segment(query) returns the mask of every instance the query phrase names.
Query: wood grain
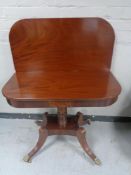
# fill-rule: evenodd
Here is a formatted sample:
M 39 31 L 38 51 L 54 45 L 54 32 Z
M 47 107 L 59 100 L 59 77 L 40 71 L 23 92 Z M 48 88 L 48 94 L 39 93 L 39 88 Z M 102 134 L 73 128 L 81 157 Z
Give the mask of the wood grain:
M 11 48 L 16 71 L 28 71 L 55 71 L 60 70 L 69 71 L 73 69 L 78 70 L 83 69 L 87 70 L 89 66 L 90 67 L 94 67 L 110 68 L 112 53 L 113 46 L 114 42 L 114 33 L 112 27 L 105 21 L 99 18 L 82 18 L 72 19 L 69 18 L 65 19 L 26 19 L 18 21 L 12 28 L 9 35 L 10 40 Z
M 70 107 L 85 106 L 106 106 L 115 102 L 121 90 L 120 85 L 110 71 L 114 41 L 114 32 L 109 23 L 102 19 L 98 18 L 63 18 L 59 19 L 27 19 L 21 20 L 14 24 L 10 32 L 10 43 L 16 72 L 3 88 L 3 94 L 8 99 L 8 103 L 16 107 L 49 107 L 66 106 Z
M 21 20 L 14 24 L 10 32 L 10 36 L 9 37 L 13 59 L 16 71 L 9 81 L 7 82 L 2 91 L 9 104 L 15 107 L 24 107 L 22 108 L 31 107 L 57 107 L 58 111 L 57 118 L 50 117 L 46 112 L 39 132 L 39 138 L 35 147 L 24 157 L 24 161 L 29 162 L 35 154 L 43 145 L 48 135 L 68 135 L 77 136 L 78 140 L 85 151 L 94 162 L 98 165 L 100 165 L 100 161 L 92 151 L 87 143 L 85 135 L 85 129 L 81 125 L 85 124 L 83 114 L 79 112 L 76 116 L 69 119 L 67 116 L 67 107 L 99 106 L 106 106 L 110 105 L 116 101 L 121 91 L 120 85 L 110 71 L 114 41 L 114 32 L 109 23 L 102 19 L 98 18 L 62 18 L 60 19 L 27 19 Z

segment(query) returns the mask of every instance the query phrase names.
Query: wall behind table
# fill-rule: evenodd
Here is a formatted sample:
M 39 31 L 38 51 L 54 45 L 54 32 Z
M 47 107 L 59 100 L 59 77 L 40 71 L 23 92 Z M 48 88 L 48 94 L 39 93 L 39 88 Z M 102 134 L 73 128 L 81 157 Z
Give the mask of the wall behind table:
M 114 50 L 112 66 L 112 70 L 122 86 L 123 89 L 118 101 L 110 107 L 100 108 L 71 108 L 69 112 L 74 113 L 79 110 L 85 113 L 97 115 L 120 116 L 131 116 L 131 0 L 108 0 L 110 1 L 102 0 L 36 0 L 24 0 L 20 1 L 16 0 L 0 0 L 0 90 L 4 84 L 10 77 L 14 71 L 14 68 L 8 38 L 10 28 L 14 22 L 20 19 L 25 18 L 33 18 L 64 17 L 101 17 L 107 20 L 111 23 L 114 28 L 116 35 L 116 41 Z M 43 112 L 46 110 L 40 109 L 17 109 L 12 107 L 8 105 L 4 97 L 0 94 L 0 112 L 36 112 Z M 51 112 L 56 112 L 53 108 Z

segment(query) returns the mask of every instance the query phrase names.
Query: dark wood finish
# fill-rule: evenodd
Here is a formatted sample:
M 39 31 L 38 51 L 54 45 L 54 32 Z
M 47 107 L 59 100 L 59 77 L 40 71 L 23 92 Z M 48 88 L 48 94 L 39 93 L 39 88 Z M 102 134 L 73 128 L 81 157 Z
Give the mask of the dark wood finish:
M 45 142 L 48 135 L 48 131 L 46 127 L 47 125 L 47 119 L 48 113 L 46 112 L 43 118 L 43 121 L 41 122 L 41 126 L 39 130 L 39 136 L 38 141 L 36 145 L 29 153 L 27 153 L 29 154 L 24 157 L 24 161 L 26 161 L 30 163 L 31 163 L 31 158 L 38 152 Z
M 21 20 L 15 23 L 11 29 L 9 38 L 10 40 L 11 47 L 15 68 L 17 72 L 41 71 L 52 72 L 63 71 L 67 72 L 73 70 L 74 72 L 83 70 L 88 70 L 88 68 L 92 67 L 105 69 L 110 68 L 111 62 L 112 53 L 114 41 L 114 32 L 110 24 L 106 21 L 102 19 L 98 18 L 68 18 L 64 19 L 27 19 Z
M 61 128 L 65 128 L 67 123 L 67 118 L 66 120 L 67 114 L 67 108 L 65 107 L 58 107 L 58 117 L 59 125 Z
M 111 60 L 114 41 L 114 33 L 112 28 L 109 23 L 102 19 L 98 18 L 82 18 L 72 19 L 27 19 L 21 20 L 14 24 L 10 32 L 10 43 L 16 72 L 8 82 L 3 89 L 3 93 L 10 105 L 17 107 L 49 107 L 66 106 L 70 107 L 85 106 L 108 106 L 115 102 L 121 90 L 120 86 L 110 71 Z
M 86 140 L 86 132 L 84 128 L 82 127 L 81 126 L 86 123 L 85 122 L 83 119 L 83 114 L 79 112 L 76 116 L 77 118 L 77 120 L 74 119 L 76 118 L 68 118 L 66 115 L 66 111 L 65 107 L 61 108 L 58 109 L 58 116 L 59 118 L 59 113 L 64 113 L 64 115 L 68 122 L 68 125 L 62 125 L 65 124 L 65 123 L 58 125 L 59 122 L 56 117 L 51 117 L 45 113 L 43 121 L 41 122 L 41 126 L 39 130 L 39 138 L 37 143 L 35 147 L 24 157 L 24 161 L 28 162 L 30 163 L 32 159 L 33 156 L 38 152 L 45 142 L 47 136 L 54 135 L 68 135 L 75 136 L 77 137 L 80 144 L 84 150 L 94 162 L 98 165 L 102 164 L 101 163 L 101 162 L 92 151 L 89 146 Z M 48 119 L 48 124 L 47 122 Z M 87 122 L 88 124 L 88 121 Z
M 69 106 L 67 107 L 76 106 L 106 106 L 112 104 L 117 98 L 120 92 L 120 87 L 118 83 L 114 77 L 109 70 L 97 70 L 89 68 L 86 70 L 74 71 L 66 72 L 62 71 L 52 72 L 26 72 L 28 73 L 23 72 L 19 72 L 14 75 L 13 76 L 4 87 L 3 92 L 10 104 L 16 107 L 46 107 Z
M 74 118 L 67 118 L 67 107 L 84 107 L 93 106 L 91 107 L 107 106 L 113 104 L 117 99 L 121 91 L 121 87 L 113 75 L 110 71 L 114 41 L 114 32 L 110 24 L 104 20 L 99 18 L 62 18 L 60 19 L 27 19 L 21 20 L 14 24 L 11 29 L 9 38 L 11 47 L 12 54 L 16 72 L 14 74 L 6 84 L 2 91 L 8 102 L 12 106 L 21 108 L 54 107 L 58 107 L 58 112 L 57 117 L 51 117 L 46 113 L 40 128 L 38 142 L 31 152 L 25 157 L 25 161 L 30 161 L 32 157 L 43 145 L 48 135 L 61 134 L 76 136 L 85 151 L 96 164 L 100 164 L 100 161 L 96 157 L 87 144 L 85 136 L 85 129 L 80 127 L 87 123 L 90 124 L 90 120 L 85 121 L 82 113 L 78 112 Z

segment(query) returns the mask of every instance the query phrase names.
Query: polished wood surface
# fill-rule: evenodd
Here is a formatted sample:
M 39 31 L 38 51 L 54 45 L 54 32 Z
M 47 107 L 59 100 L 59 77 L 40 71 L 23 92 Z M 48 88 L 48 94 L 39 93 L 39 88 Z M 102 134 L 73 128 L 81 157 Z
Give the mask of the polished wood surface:
M 99 70 L 89 69 L 84 71 L 82 70 L 76 70 L 78 71 L 73 70 L 69 72 L 60 71 L 54 72 L 36 72 L 38 71 L 32 72 L 19 72 L 13 75 L 13 76 L 9 81 L 4 88 L 3 92 L 6 97 L 10 100 L 13 106 L 13 101 L 17 101 L 16 107 L 25 107 L 27 106 L 19 106 L 19 102 L 26 102 L 28 107 L 49 107 L 47 106 L 53 107 L 62 105 L 67 106 L 105 106 L 112 104 L 116 99 L 120 92 L 120 87 L 118 83 L 112 74 L 107 70 Z M 34 106 L 30 103 L 35 100 L 40 103 Z M 42 103 L 42 101 L 45 102 L 46 103 Z M 79 105 L 83 102 L 83 104 Z
M 114 32 L 109 23 L 102 19 L 98 18 L 69 18 L 65 19 L 27 19 L 21 20 L 14 24 L 10 32 L 10 43 L 16 72 L 8 82 L 3 89 L 3 94 L 8 99 L 8 103 L 16 107 L 43 107 L 72 106 L 76 107 L 79 106 L 105 106 L 110 105 L 115 102 L 121 90 L 120 85 L 110 71 L 114 40 Z
M 102 19 L 98 18 L 68 18 L 62 19 L 27 19 L 21 20 L 15 23 L 11 29 L 9 38 L 15 67 L 17 72 L 20 71 L 24 72 L 35 71 L 55 71 L 62 70 L 66 71 L 75 70 L 73 71 L 82 70 L 86 70 L 90 67 L 104 69 L 110 68 L 111 63 L 114 40 L 114 32 L 112 28 L 109 23 Z
M 47 138 L 47 136 L 54 135 L 67 135 L 76 136 L 79 142 L 83 149 L 90 158 L 98 165 L 102 164 L 101 163 L 101 162 L 94 153 L 93 153 L 86 140 L 86 131 L 84 127 L 82 127 L 85 123 L 88 124 L 90 124 L 90 122 L 84 120 L 83 114 L 80 112 L 78 112 L 74 118 L 70 117 L 67 117 L 68 125 L 61 127 L 61 125 L 58 125 L 58 122 L 56 117 L 53 117 L 51 116 L 46 112 L 44 116 L 42 123 L 41 121 L 41 126 L 39 130 L 39 137 L 37 142 L 34 148 L 24 157 L 24 161 L 31 163 L 32 159 L 32 158 L 40 149 L 44 144 Z M 63 116 L 67 115 L 65 113 L 66 108 L 62 107 L 61 107 L 59 108 L 58 109 L 58 113 L 60 112 Z M 65 123 L 63 122 L 62 122 L 63 124 Z
M 114 41 L 114 32 L 110 24 L 104 20 L 99 18 L 63 18 L 59 19 L 27 19 L 21 20 L 14 24 L 10 32 L 10 36 L 9 36 L 12 54 L 16 72 L 13 75 L 3 88 L 2 92 L 9 104 L 15 107 L 29 108 L 46 107 L 57 107 L 58 111 L 57 118 L 49 117 L 48 113 L 45 113 L 45 117 L 42 122 L 39 132 L 39 138 L 36 145 L 24 158 L 28 163 L 35 154 L 43 145 L 48 135 L 57 135 L 55 134 L 64 135 L 69 135 L 76 136 L 84 150 L 95 163 L 99 165 L 100 161 L 91 150 L 86 140 L 85 129 L 81 126 L 86 123 L 83 118 L 83 114 L 79 111 L 73 118 L 68 118 L 67 111 L 67 107 L 85 107 L 106 106 L 110 105 L 116 101 L 121 91 L 121 87 L 116 79 L 110 71 Z M 87 123 L 90 124 L 89 119 Z

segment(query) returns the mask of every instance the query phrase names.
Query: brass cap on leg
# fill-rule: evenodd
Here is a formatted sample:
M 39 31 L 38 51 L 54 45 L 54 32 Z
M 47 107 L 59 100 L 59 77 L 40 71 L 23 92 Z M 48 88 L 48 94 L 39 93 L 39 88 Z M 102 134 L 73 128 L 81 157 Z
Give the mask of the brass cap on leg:
M 29 156 L 30 155 L 25 155 L 23 159 L 24 163 L 25 162 L 31 163 L 32 162 Z
M 100 165 L 99 166 L 102 164 L 100 159 L 97 158 L 97 156 L 94 160 L 96 165 Z

